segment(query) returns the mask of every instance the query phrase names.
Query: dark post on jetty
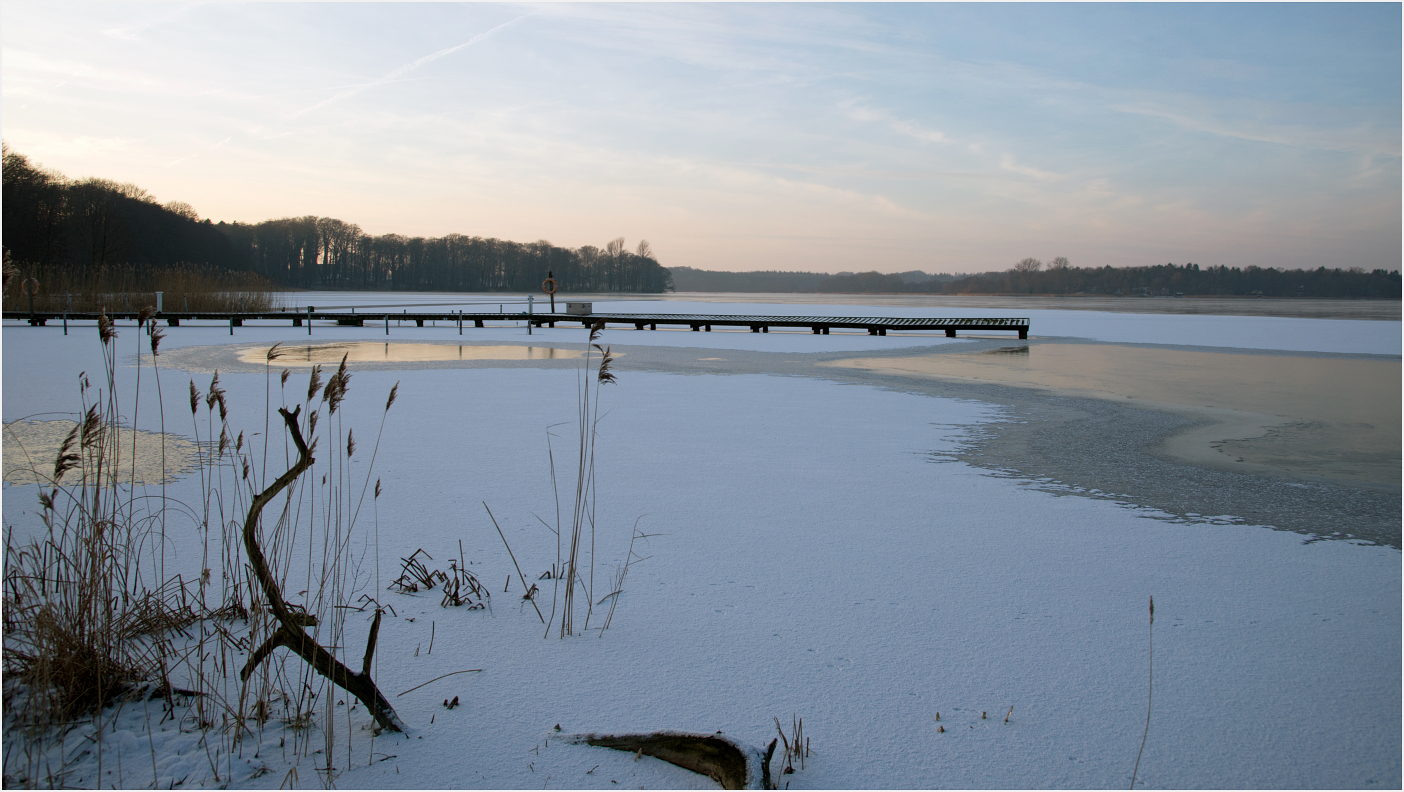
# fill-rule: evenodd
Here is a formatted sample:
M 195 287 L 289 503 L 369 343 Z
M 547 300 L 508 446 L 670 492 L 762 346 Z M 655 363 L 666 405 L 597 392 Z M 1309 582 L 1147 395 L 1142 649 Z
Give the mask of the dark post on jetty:
M 306 321 L 310 335 L 312 321 L 325 321 L 347 326 L 364 326 L 368 322 L 388 324 L 390 318 L 424 327 L 425 322 L 447 321 L 461 328 L 470 320 L 474 327 L 485 327 L 487 322 L 527 322 L 531 327 L 555 326 L 559 323 L 578 323 L 586 327 L 602 322 L 606 325 L 631 325 L 637 330 L 657 330 L 659 326 L 687 327 L 692 331 L 710 331 L 714 328 L 746 328 L 755 333 L 769 333 L 771 328 L 808 329 L 814 334 L 828 335 L 831 330 L 866 330 L 869 335 L 886 336 L 889 331 L 929 332 L 944 331 L 945 337 L 956 337 L 958 331 L 963 332 L 996 330 L 1017 332 L 1019 339 L 1028 339 L 1029 323 L 1028 318 L 945 318 L 690 314 L 556 313 L 511 312 L 469 313 L 462 310 L 408 313 L 406 308 L 399 314 L 382 311 L 319 311 L 309 306 L 305 310 L 252 312 L 162 312 L 157 316 L 171 326 L 179 326 L 182 321 L 195 321 L 227 323 L 231 333 L 247 321 L 285 321 L 300 327 Z M 48 320 L 97 321 L 97 313 L 3 311 L 3 319 L 25 320 L 32 326 L 45 326 Z M 115 320 L 137 320 L 138 312 L 110 311 L 107 316 Z

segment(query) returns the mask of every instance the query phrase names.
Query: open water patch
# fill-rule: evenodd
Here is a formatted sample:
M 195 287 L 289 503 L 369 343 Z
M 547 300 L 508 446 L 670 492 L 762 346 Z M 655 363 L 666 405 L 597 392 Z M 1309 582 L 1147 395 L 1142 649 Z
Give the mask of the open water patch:
M 942 378 L 1047 390 L 1063 394 L 1101 398 L 1184 413 L 1205 425 L 1167 442 L 1166 449 L 1172 455 L 1227 470 L 1254 470 L 1314 481 L 1333 481 L 1397 492 L 1400 478 L 1400 361 L 1392 360 L 1151 348 L 1124 345 L 1042 342 L 964 353 L 842 360 L 821 364 L 866 369 L 907 376 Z

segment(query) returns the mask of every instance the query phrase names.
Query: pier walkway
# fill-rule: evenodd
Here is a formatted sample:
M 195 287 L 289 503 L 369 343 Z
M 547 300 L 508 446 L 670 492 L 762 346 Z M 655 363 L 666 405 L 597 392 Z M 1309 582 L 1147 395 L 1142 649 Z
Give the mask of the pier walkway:
M 454 311 L 445 312 L 323 311 L 310 308 L 303 311 L 234 312 L 160 312 L 155 317 L 173 327 L 185 322 L 227 322 L 231 330 L 249 321 L 286 321 L 298 327 L 320 321 L 352 326 L 374 325 L 395 320 L 401 322 L 413 321 L 421 327 L 427 322 L 454 322 L 461 330 L 464 326 L 485 327 L 488 323 L 527 322 L 534 327 L 555 326 L 559 323 L 578 323 L 587 327 L 599 322 L 609 325 L 631 325 L 638 330 L 657 330 L 659 326 L 689 327 L 693 331 L 711 331 L 715 327 L 747 328 L 753 333 L 768 333 L 771 328 L 805 328 L 816 334 L 829 334 L 831 329 L 865 330 L 871 335 L 885 336 L 890 331 L 944 332 L 947 337 L 956 337 L 957 332 L 997 330 L 1017 332 L 1019 339 L 1028 339 L 1028 318 L 956 318 L 674 314 L 660 313 L 638 314 L 602 313 L 576 314 L 564 313 L 495 312 L 489 313 Z M 3 311 L 3 319 L 27 321 L 31 326 L 44 326 L 49 322 L 97 322 L 96 313 Z M 110 319 L 122 321 L 137 321 L 137 312 L 116 311 L 107 313 Z

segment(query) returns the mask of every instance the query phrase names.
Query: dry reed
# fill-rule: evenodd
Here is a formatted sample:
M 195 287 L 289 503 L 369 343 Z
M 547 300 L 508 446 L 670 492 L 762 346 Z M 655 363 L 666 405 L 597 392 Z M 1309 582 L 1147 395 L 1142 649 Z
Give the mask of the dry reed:
M 113 716 L 102 713 L 125 692 L 145 695 L 143 684 L 164 700 L 163 708 L 185 728 L 214 730 L 204 741 L 215 783 L 228 783 L 240 742 L 273 718 L 289 726 L 320 724 L 325 743 L 316 752 L 325 770 L 339 764 L 333 752 L 336 730 L 321 670 L 273 656 L 240 679 L 241 655 L 269 640 L 279 626 L 265 588 L 248 573 L 239 528 L 262 520 L 243 514 L 270 483 L 268 432 L 259 450 L 231 426 L 228 398 L 216 372 L 205 393 L 190 382 L 191 425 L 197 439 L 200 502 L 190 506 L 166 498 L 164 476 L 160 498 L 141 495 L 124 465 L 137 448 L 116 443 L 123 407 L 116 393 L 117 329 L 104 313 L 97 324 L 105 366 L 95 387 L 85 375 L 80 380 L 82 419 L 65 438 L 52 470 L 37 471 L 43 529 L 38 537 L 23 543 L 8 529 L 4 577 L 5 785 L 65 785 L 70 764 L 61 745 L 69 724 L 91 714 L 99 773 L 104 761 L 103 734 Z M 358 563 L 350 549 L 359 508 L 370 488 L 371 470 L 359 482 L 351 482 L 357 442 L 340 424 L 350 376 L 343 363 L 324 388 L 314 370 L 306 404 L 320 396 L 331 417 L 322 427 L 332 453 L 293 486 L 280 512 L 254 528 L 267 548 L 277 586 L 308 583 L 306 602 L 286 604 L 299 629 L 311 628 L 307 641 L 333 646 L 334 664 L 342 665 L 346 651 L 344 603 L 355 595 Z M 196 576 L 166 575 L 166 536 L 170 517 L 191 521 L 204 549 Z M 157 362 L 162 334 L 149 311 L 142 318 L 151 354 L 148 359 L 156 379 L 162 438 L 166 429 Z M 312 728 L 292 728 L 288 747 L 293 755 L 313 756 Z M 368 680 L 381 609 L 377 606 L 361 674 Z M 298 428 L 318 443 L 318 410 L 309 410 Z M 161 779 L 153 753 L 149 783 L 164 786 L 183 779 Z M 457 575 L 463 601 L 472 596 L 474 580 Z M 351 729 L 346 729 L 345 762 L 351 762 Z M 319 700 L 329 705 L 325 718 L 315 714 Z M 134 403 L 144 382 L 138 373 Z
M 611 369 L 613 359 L 609 348 L 603 348 L 596 343 L 605 326 L 603 322 L 597 322 L 591 326 L 585 357 L 578 378 L 578 458 L 569 545 L 561 566 L 565 583 L 559 629 L 559 636 L 575 635 L 576 599 L 577 588 L 586 595 L 584 629 L 588 629 L 594 606 L 594 578 L 596 533 L 595 444 L 599 419 L 598 388 L 616 381 Z M 589 575 L 581 575 L 580 558 L 584 550 L 585 529 L 589 529 Z M 595 382 L 593 394 L 591 388 L 593 378 Z M 562 540 L 557 529 L 558 543 Z
M 38 284 L 37 289 L 32 286 L 34 310 L 43 312 L 114 313 L 133 313 L 156 306 L 156 292 L 163 292 L 162 308 L 166 312 L 252 312 L 276 310 L 282 306 L 284 290 L 255 273 L 226 271 L 198 265 L 189 265 L 166 268 L 141 268 L 131 265 L 111 265 L 101 268 L 55 265 L 42 268 L 21 263 L 15 266 L 16 281 L 27 285 L 32 277 Z M 4 309 L 8 311 L 28 311 L 31 307 L 30 295 L 20 288 L 7 288 L 3 290 Z
M 1129 788 L 1134 789 L 1140 762 L 1148 734 L 1151 716 L 1151 710 L 1153 691 L 1153 640 L 1154 606 L 1153 596 L 1150 596 L 1149 602 L 1148 649 L 1148 691 L 1146 724 L 1143 732 L 1143 736 L 1134 766 Z

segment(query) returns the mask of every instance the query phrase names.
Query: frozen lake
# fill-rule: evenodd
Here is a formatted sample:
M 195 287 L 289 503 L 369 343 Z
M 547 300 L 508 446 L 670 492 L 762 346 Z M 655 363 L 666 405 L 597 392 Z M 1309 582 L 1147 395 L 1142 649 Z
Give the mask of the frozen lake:
M 515 567 L 480 503 L 488 502 L 529 579 L 556 561 L 551 487 L 546 432 L 551 426 L 558 469 L 574 448 L 581 328 L 398 326 L 388 328 L 245 326 L 171 327 L 162 346 L 160 403 L 146 354 L 139 398 L 122 409 L 148 430 L 207 440 L 205 412 L 191 422 L 186 381 L 206 391 L 215 369 L 228 393 L 230 421 L 261 447 L 269 406 L 303 401 L 309 360 L 294 367 L 285 387 L 257 352 L 275 344 L 359 347 L 347 400 L 326 433 L 354 425 L 361 447 L 351 471 L 363 476 L 390 386 L 400 383 L 370 474 L 384 484 L 374 520 L 358 524 L 362 588 L 397 609 L 382 628 L 377 680 L 411 728 L 410 737 L 370 739 L 351 712 L 336 757 L 339 787 L 708 787 L 709 780 L 648 759 L 553 740 L 562 731 L 715 730 L 760 747 L 776 735 L 772 718 L 802 717 L 816 755 L 788 779 L 792 788 L 1113 787 L 1128 784 L 1146 720 L 1148 597 L 1156 597 L 1154 707 L 1137 786 L 1399 788 L 1401 780 L 1399 489 L 1330 475 L 1299 475 L 1271 454 L 1217 466 L 1177 454 L 1165 444 L 1221 425 L 1165 407 L 1154 394 L 1098 395 L 1076 384 L 933 376 L 912 362 L 1009 347 L 1012 333 L 948 340 L 942 336 L 605 330 L 619 382 L 600 391 L 597 573 L 607 577 L 623 557 L 633 524 L 656 536 L 630 574 L 607 633 L 547 640 L 532 609 L 500 589 Z M 596 311 L 906 315 L 1029 315 L 1032 347 L 1085 346 L 1110 356 L 1138 349 L 1195 367 L 1199 355 L 1321 362 L 1286 371 L 1328 385 L 1336 366 L 1399 369 L 1401 332 L 1396 318 L 1133 312 L 985 304 L 715 302 L 680 294 L 660 304 L 596 298 Z M 77 374 L 101 369 L 96 331 L 6 325 L 3 334 L 3 421 L 72 420 L 78 412 Z M 401 558 L 421 547 L 437 558 L 457 556 L 458 544 L 495 593 L 492 612 L 439 608 L 438 599 L 384 591 Z M 300 760 L 304 786 L 317 759 L 287 754 L 275 723 L 261 732 L 262 758 L 225 759 L 234 786 L 275 787 Z M 199 777 L 209 764 L 191 734 L 159 732 L 156 783 Z M 37 531 L 34 484 L 4 485 L 4 521 L 18 537 Z M 295 295 L 318 306 L 435 302 L 448 295 L 347 295 Z M 169 564 L 198 575 L 201 545 L 191 526 L 172 525 Z M 139 331 L 120 326 L 118 393 L 134 392 Z M 104 739 L 147 751 L 147 720 L 131 715 Z M 152 784 L 154 762 L 125 762 L 120 786 Z M 1285 401 L 1239 395 L 1225 409 L 1273 412 Z M 172 498 L 199 498 L 192 475 L 169 484 Z M 358 660 L 365 627 L 356 615 L 348 655 Z M 1320 417 L 1301 410 L 1280 415 L 1288 428 Z M 483 668 L 397 696 L 444 673 Z M 456 357 L 459 343 L 503 352 Z M 1348 467 L 1350 444 L 1325 449 Z M 1243 438 L 1205 437 L 1232 452 Z M 449 712 L 439 702 L 456 694 L 465 704 Z

